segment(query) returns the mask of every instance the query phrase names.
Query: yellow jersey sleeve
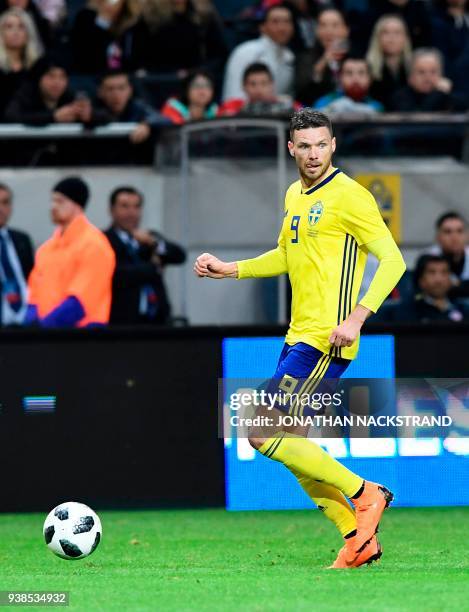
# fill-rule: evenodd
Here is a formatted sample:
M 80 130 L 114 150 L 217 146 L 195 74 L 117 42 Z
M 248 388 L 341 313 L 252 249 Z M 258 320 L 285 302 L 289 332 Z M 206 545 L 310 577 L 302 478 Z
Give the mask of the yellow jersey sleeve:
M 344 207 L 341 212 L 343 230 L 355 238 L 359 246 L 369 243 L 381 238 L 391 235 L 382 217 L 377 204 L 371 193 L 364 188 L 357 185 L 357 187 L 352 187 L 348 193 L 344 194 Z
M 270 277 L 281 275 L 288 272 L 285 238 L 284 233 L 284 221 L 279 234 L 277 248 L 271 250 L 257 257 L 245 260 L 237 261 L 238 273 L 238 279 Z M 295 187 L 295 183 L 289 187 L 286 193 L 285 200 L 285 211 L 288 211 L 288 204 L 290 195 Z
M 367 251 L 376 256 L 379 261 L 379 266 L 365 296 L 360 300 L 360 304 L 375 313 L 394 288 L 404 272 L 406 268 L 402 255 L 382 217 L 375 199 L 370 192 L 361 186 L 356 185 L 346 194 L 342 217 L 343 229 L 354 237 L 360 247 L 364 245 Z
M 394 288 L 403 274 L 406 268 L 404 260 L 400 251 L 391 235 L 366 244 L 366 247 L 369 252 L 376 256 L 379 261 L 379 266 L 376 272 L 365 296 L 358 303 L 375 313 Z
M 282 227 L 278 240 L 277 248 L 269 251 L 255 258 L 248 259 L 237 262 L 238 272 L 238 279 L 246 278 L 269 277 L 280 275 L 287 272 L 287 261 L 285 245 L 285 240 Z

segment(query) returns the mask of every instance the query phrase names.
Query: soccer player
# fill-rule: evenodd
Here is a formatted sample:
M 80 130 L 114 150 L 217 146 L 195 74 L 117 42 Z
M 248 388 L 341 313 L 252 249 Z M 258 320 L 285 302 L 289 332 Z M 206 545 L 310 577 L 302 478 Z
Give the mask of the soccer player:
M 297 165 L 300 179 L 292 184 L 286 193 L 284 218 L 277 247 L 255 258 L 236 262 L 223 262 L 210 253 L 201 254 L 195 262 L 194 271 L 199 277 L 222 278 L 268 277 L 288 273 L 292 288 L 292 316 L 284 347 L 273 380 L 280 379 L 279 388 L 287 388 L 293 393 L 303 380 L 299 393 L 310 393 L 322 379 L 338 379 L 358 352 L 360 329 L 368 317 L 376 311 L 394 287 L 405 270 L 403 258 L 380 214 L 377 204 L 370 192 L 332 165 L 332 157 L 336 147 L 330 120 L 325 114 L 304 108 L 291 118 L 289 150 Z M 382 548 L 375 535 L 383 512 L 393 498 L 392 493 L 382 485 L 367 481 L 341 464 L 318 445 L 302 436 L 283 431 L 272 436 L 251 433 L 249 439 L 253 447 L 266 456 L 282 463 L 294 474 L 303 488 L 323 512 L 336 526 L 344 539 L 344 544 L 332 568 L 350 568 L 372 562 L 381 556 Z M 365 296 L 356 304 L 368 251 L 377 257 L 379 266 Z

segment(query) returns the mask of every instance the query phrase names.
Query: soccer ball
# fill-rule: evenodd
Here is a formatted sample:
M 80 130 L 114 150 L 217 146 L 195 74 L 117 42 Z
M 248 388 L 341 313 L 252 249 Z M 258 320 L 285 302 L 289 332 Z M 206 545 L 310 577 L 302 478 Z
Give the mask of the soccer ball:
M 52 552 L 63 559 L 72 560 L 84 558 L 94 552 L 101 540 L 102 530 L 100 519 L 93 510 L 84 504 L 76 502 L 66 502 L 55 507 L 48 515 L 44 523 L 43 532 L 46 544 Z

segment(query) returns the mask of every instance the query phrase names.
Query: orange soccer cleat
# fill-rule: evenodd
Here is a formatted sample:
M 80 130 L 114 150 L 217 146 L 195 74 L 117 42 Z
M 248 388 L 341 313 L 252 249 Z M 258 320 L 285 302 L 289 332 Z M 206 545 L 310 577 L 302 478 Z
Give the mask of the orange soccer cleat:
M 345 545 L 341 548 L 335 561 L 328 569 L 348 569 L 357 568 L 365 564 L 369 565 L 374 561 L 378 561 L 382 554 L 382 547 L 376 536 L 373 536 L 369 542 L 365 546 L 362 551 L 357 554 L 355 551 L 355 537 L 350 538 L 345 540 Z
M 358 498 L 351 500 L 355 508 L 357 523 L 357 533 L 354 539 L 355 553 L 359 553 L 371 539 L 378 530 L 381 517 L 384 511 L 392 501 L 394 497 L 393 493 L 380 484 L 364 481 L 364 490 Z M 350 561 L 351 557 L 347 559 Z

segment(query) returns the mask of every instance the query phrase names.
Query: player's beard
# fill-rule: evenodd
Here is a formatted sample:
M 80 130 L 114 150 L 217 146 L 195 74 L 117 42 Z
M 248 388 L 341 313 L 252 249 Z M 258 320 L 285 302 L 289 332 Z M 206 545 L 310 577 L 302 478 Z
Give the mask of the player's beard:
M 312 186 L 320 182 L 323 177 L 328 171 L 331 165 L 332 154 L 319 166 L 313 169 L 309 169 L 306 167 L 307 161 L 303 166 L 299 166 L 299 172 L 304 184 Z

